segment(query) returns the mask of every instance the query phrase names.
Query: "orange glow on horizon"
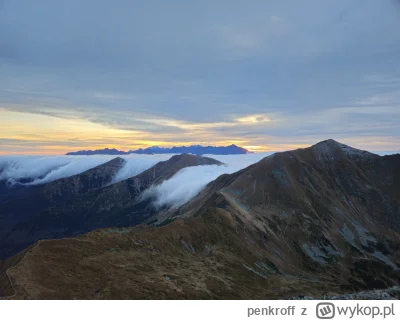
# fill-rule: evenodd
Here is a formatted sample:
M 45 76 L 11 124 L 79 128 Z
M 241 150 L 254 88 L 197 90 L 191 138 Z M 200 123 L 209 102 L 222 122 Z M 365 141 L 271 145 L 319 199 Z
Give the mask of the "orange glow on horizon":
M 219 124 L 196 124 L 188 123 L 182 124 L 177 122 L 181 129 L 185 128 L 182 134 L 162 133 L 155 133 L 137 130 L 124 130 L 98 123 L 94 123 L 84 119 L 62 119 L 47 115 L 24 113 L 5 110 L 0 108 L 0 155 L 62 155 L 68 152 L 83 150 L 92 150 L 108 148 L 126 151 L 155 146 L 165 147 L 199 145 L 208 146 L 225 146 L 233 144 L 240 146 L 252 152 L 276 152 L 308 147 L 328 137 L 322 138 L 318 140 L 314 138 L 310 142 L 304 139 L 285 137 L 263 136 L 257 137 L 252 140 L 235 137 L 232 133 L 226 137 L 224 132 L 213 131 L 213 127 Z M 373 151 L 392 151 L 400 149 L 399 141 L 394 137 L 366 137 L 358 138 L 351 138 L 337 139 L 341 142 L 356 148 Z M 267 123 L 271 121 L 267 116 L 256 115 L 237 119 L 237 123 L 263 122 Z M 175 138 L 184 136 L 186 141 L 176 141 Z M 170 122 L 175 125 L 175 121 L 165 120 L 165 124 Z

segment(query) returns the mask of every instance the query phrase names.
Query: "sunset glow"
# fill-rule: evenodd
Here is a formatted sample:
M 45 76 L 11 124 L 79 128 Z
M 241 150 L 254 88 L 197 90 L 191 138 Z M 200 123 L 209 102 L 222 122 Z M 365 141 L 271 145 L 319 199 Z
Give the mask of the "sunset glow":
M 351 5 L 337 0 L 320 6 L 318 1 L 310 0 L 308 6 L 295 2 L 290 6 L 279 1 L 259 1 L 253 5 L 224 1 L 203 1 L 193 8 L 179 1 L 175 5 L 159 2 L 155 13 L 153 4 L 144 2 L 139 5 L 134 1 L 119 3 L 89 0 L 85 1 L 71 0 L 61 4 L 56 1 L 8 1 L 2 6 L 0 2 L 0 154 L 58 154 L 85 149 L 117 148 L 124 151 L 153 146 L 168 147 L 193 144 L 220 146 L 235 144 L 254 152 L 279 151 L 309 146 L 325 139 L 332 139 L 371 151 L 396 152 L 400 151 L 400 69 L 397 56 L 400 46 L 395 31 L 400 28 L 398 13 L 390 3 L 356 0 Z M 362 13 L 356 3 L 363 6 Z

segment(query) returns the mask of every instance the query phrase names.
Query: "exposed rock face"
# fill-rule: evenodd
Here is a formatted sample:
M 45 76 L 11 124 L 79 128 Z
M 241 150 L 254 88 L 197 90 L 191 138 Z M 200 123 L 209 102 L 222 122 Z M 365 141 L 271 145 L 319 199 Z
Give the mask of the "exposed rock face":
M 156 218 L 161 227 L 136 227 L 128 229 L 110 229 L 98 230 L 73 239 L 40 241 L 26 254 L 24 259 L 7 270 L 16 292 L 15 298 L 96 298 L 115 299 L 202 298 L 271 299 L 298 296 L 334 296 L 346 293 L 396 286 L 400 280 L 400 212 L 399 207 L 400 155 L 382 157 L 348 147 L 329 139 L 310 148 L 274 154 L 247 168 L 230 175 L 223 175 L 208 185 L 198 196 L 178 210 L 159 214 Z M 126 217 L 138 203 L 124 202 L 131 195 L 134 199 L 154 178 L 153 172 L 147 171 L 143 177 L 105 188 L 98 202 L 94 201 L 92 213 L 83 221 L 107 221 Z M 9 287 L 9 281 L 2 282 L 0 287 Z M 72 208 L 65 212 L 74 213 Z
M 14 199 L 2 205 L 2 215 L 0 216 L 4 223 L 0 230 L 0 258 L 8 257 L 22 250 L 40 239 L 53 239 L 76 236 L 100 227 L 132 226 L 143 222 L 156 212 L 149 199 L 142 201 L 139 197 L 142 192 L 152 185 L 156 185 L 171 177 L 181 169 L 187 167 L 201 165 L 221 164 L 219 161 L 209 158 L 185 154 L 171 157 L 168 161 L 161 162 L 140 174 L 127 180 L 107 186 L 124 163 L 123 159 L 117 158 L 105 164 L 78 175 L 69 178 L 57 180 L 51 183 L 28 190 Z

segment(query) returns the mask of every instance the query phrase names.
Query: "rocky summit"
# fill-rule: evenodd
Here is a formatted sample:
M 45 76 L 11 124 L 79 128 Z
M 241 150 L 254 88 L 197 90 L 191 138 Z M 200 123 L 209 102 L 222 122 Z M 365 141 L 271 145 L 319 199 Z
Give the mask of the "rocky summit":
M 123 183 L 91 191 L 62 209 L 49 208 L 46 212 L 57 221 L 61 216 L 79 218 L 80 223 L 92 222 L 98 229 L 75 238 L 67 238 L 56 240 L 41 240 L 0 264 L 0 289 L 4 297 L 38 299 L 270 299 L 298 297 L 333 297 L 365 291 L 395 287 L 400 282 L 400 155 L 381 156 L 355 149 L 332 140 L 327 140 L 308 148 L 274 154 L 236 173 L 223 175 L 207 185 L 194 199 L 177 209 L 148 213 L 146 204 L 133 201 L 163 171 L 167 177 L 176 169 L 166 169 L 163 164 Z M 143 219 L 148 225 L 130 226 L 136 222 L 129 214 L 137 205 L 143 210 Z M 103 221 L 124 221 L 109 229 Z M 176 158 L 176 164 L 189 161 Z

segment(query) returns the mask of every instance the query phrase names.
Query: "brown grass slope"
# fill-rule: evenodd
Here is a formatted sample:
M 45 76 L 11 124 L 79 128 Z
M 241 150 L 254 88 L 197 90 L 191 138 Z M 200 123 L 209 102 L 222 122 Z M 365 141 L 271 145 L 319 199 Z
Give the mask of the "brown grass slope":
M 248 243 L 254 236 L 220 212 L 210 212 L 195 220 L 180 220 L 164 227 L 137 227 L 129 229 L 101 229 L 73 239 L 49 240 L 40 241 L 26 254 L 24 259 L 7 271 L 16 291 L 9 299 L 229 299 L 275 298 L 298 295 L 304 291 L 317 294 L 321 288 L 325 292 L 329 287 L 309 280 L 283 277 L 267 261 L 263 262 L 264 249 L 258 243 L 252 243 L 252 251 L 248 250 Z M 265 275 L 250 267 L 256 262 L 263 268 Z
M 126 229 L 108 229 L 98 230 L 73 239 L 41 241 L 18 263 L 7 271 L 17 292 L 14 298 L 43 299 L 47 298 L 128 299 L 213 299 L 223 298 L 248 299 L 281 298 L 302 295 L 316 295 L 351 292 L 367 289 L 389 287 L 399 283 L 400 250 L 399 219 L 399 156 L 382 157 L 347 147 L 329 139 L 310 148 L 275 154 L 249 167 L 231 175 L 223 175 L 211 183 L 193 200 L 175 212 L 159 217 L 159 221 L 168 224 L 162 227 L 138 227 Z
M 266 258 L 286 274 L 300 276 L 307 274 L 329 276 L 352 288 L 386 287 L 398 283 L 400 275 L 399 271 L 400 259 L 400 212 L 399 207 L 400 155 L 382 157 L 348 147 L 329 139 L 310 148 L 276 154 L 266 158 L 260 162 L 233 175 L 222 176 L 207 186 L 200 195 L 174 214 L 179 217 L 196 217 L 207 211 L 212 207 L 223 209 L 233 214 L 246 227 L 265 236 L 264 244 L 270 248 Z

